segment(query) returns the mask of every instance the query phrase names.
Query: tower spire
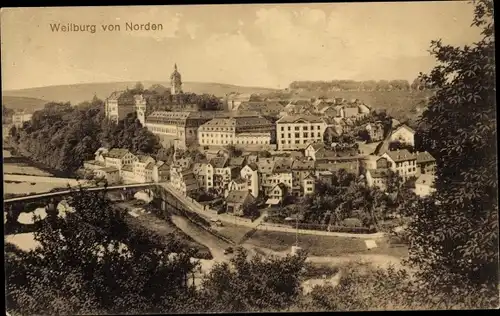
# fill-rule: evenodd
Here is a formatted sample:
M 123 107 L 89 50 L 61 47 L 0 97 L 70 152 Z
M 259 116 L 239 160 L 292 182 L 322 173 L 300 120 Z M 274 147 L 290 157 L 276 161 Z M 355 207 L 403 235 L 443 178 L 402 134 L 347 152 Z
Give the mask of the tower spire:
M 174 68 L 176 72 L 177 70 L 177 65 L 178 64 L 174 63 Z

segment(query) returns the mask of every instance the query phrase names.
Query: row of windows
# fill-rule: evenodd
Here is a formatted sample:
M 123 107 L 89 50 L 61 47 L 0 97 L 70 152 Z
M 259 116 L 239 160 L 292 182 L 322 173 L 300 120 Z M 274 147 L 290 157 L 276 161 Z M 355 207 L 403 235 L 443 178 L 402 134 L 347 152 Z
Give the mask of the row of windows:
M 214 133 L 210 133 L 204 134 L 206 133 L 201 133 L 201 137 L 215 137 L 228 138 L 236 136 L 233 134 L 228 134 Z
M 298 139 L 297 141 L 297 139 L 293 142 L 296 144 L 307 144 L 312 140 L 310 139 Z M 281 144 L 292 144 L 292 142 L 291 140 L 285 141 L 287 140 L 281 140 Z M 318 138 L 318 141 L 321 141 L 321 138 Z
M 200 143 L 203 145 L 216 144 L 214 145 L 229 144 L 243 144 L 241 145 L 248 144 L 270 144 L 269 140 L 235 140 L 237 141 L 231 140 L 215 140 L 215 142 L 212 138 L 209 142 L 209 140 L 201 139 Z
M 296 131 L 300 131 L 302 127 L 303 132 L 304 131 L 308 131 L 309 130 L 309 126 L 299 126 L 295 126 L 294 129 Z M 315 125 L 317 126 L 312 125 L 314 126 L 310 126 L 310 130 L 313 131 L 314 129 L 321 130 L 321 125 Z M 281 131 L 285 131 L 285 127 L 283 126 L 281 126 Z M 291 126 L 288 126 L 287 129 L 289 131 L 291 131 Z
M 302 137 L 305 138 L 310 138 L 308 137 L 314 138 L 314 132 L 311 132 L 310 134 L 307 132 L 303 132 Z M 297 138 L 301 138 L 300 133 L 294 133 L 294 137 Z M 317 132 L 317 137 L 321 137 L 321 133 L 319 132 Z M 285 138 L 285 134 L 283 132 L 281 135 L 281 138 Z M 292 134 L 290 133 L 288 133 L 288 138 L 292 138 Z

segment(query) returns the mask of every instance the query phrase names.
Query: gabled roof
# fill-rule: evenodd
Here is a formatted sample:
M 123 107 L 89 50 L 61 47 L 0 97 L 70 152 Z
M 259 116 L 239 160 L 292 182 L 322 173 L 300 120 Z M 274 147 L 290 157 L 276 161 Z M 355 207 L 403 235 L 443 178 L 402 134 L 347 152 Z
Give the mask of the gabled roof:
M 121 167 L 122 172 L 123 171 L 126 171 L 133 172 L 133 166 L 131 165 L 125 165 Z
M 411 153 L 406 149 L 401 149 L 403 150 L 389 151 L 384 152 L 395 162 L 399 162 L 412 160 L 416 160 L 416 155 Z
M 264 159 L 259 159 L 256 163 L 259 172 L 265 174 L 272 174 L 273 172 L 275 161 L 271 158 L 266 158 Z
M 310 171 L 314 170 L 314 161 L 307 160 L 307 161 L 297 159 L 293 161 L 292 166 L 292 170 L 310 170 Z
M 255 163 L 251 163 L 246 165 L 247 166 L 254 171 L 257 171 L 259 169 L 257 164 Z
M 120 148 L 112 148 L 106 155 L 106 157 L 113 158 L 118 158 L 118 159 L 122 158 L 126 155 L 130 153 L 129 150 Z
M 391 134 L 393 134 L 402 129 L 406 129 L 412 133 L 414 134 L 415 132 L 413 129 L 408 126 L 404 124 L 402 125 L 401 125 L 392 132 Z
M 109 152 L 109 149 L 105 147 L 101 147 L 93 154 L 96 155 L 101 155 L 105 154 Z
M 226 199 L 226 203 L 244 203 L 247 199 L 249 197 L 250 193 L 248 190 L 243 190 L 241 191 L 230 191 Z
M 290 172 L 293 162 L 293 160 L 289 158 L 277 158 L 275 161 L 273 171 L 273 173 L 277 173 Z
M 106 167 L 99 169 L 103 171 L 105 172 L 108 173 L 118 172 L 119 170 L 117 168 L 113 167 Z
M 274 188 L 273 186 L 271 191 L 272 191 L 276 188 L 279 188 L 280 189 L 282 193 L 286 194 L 288 188 L 287 188 L 285 184 L 281 183 L 279 183 L 274 186 Z
M 230 160 L 226 157 L 215 157 L 211 159 L 209 163 L 215 168 L 224 168 L 228 166 L 228 161 Z
M 135 157 L 137 157 L 139 162 L 143 163 L 147 162 L 147 161 L 152 159 L 154 162 L 154 160 L 151 156 L 145 155 L 138 155 Z
M 306 149 L 306 150 L 310 147 L 312 147 L 315 151 L 316 152 L 325 147 L 324 143 L 318 142 L 314 143 L 312 143 L 307 146 Z
M 232 157 L 234 158 L 230 158 L 229 163 L 230 166 L 234 166 L 243 167 L 245 162 L 245 157 Z
M 147 164 L 145 168 L 148 170 L 152 170 L 155 165 L 155 163 L 153 162 L 151 162 Z
M 417 152 L 417 163 L 421 163 L 432 162 L 436 161 L 436 160 L 431 154 L 426 151 L 422 152 Z

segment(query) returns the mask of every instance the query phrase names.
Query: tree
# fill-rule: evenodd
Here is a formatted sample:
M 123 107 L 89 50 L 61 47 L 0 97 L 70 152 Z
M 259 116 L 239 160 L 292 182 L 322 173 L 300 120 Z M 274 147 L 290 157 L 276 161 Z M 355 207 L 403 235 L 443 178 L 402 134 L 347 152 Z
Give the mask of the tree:
M 202 287 L 200 295 L 193 309 L 202 310 L 206 312 L 242 312 L 263 311 L 273 309 L 282 309 L 287 307 L 299 297 L 301 291 L 300 282 L 306 256 L 302 255 L 288 256 L 284 258 L 271 258 L 265 259 L 258 255 L 248 260 L 246 251 L 239 247 L 229 263 L 220 263 L 216 264 L 202 282 Z
M 323 141 L 325 145 L 330 146 L 336 139 L 337 136 L 338 138 L 338 134 L 330 127 L 327 127 L 325 130 L 323 137 Z
M 194 265 L 190 260 L 191 252 L 182 250 L 178 241 L 174 238 L 165 244 L 155 243 L 156 239 L 144 233 L 130 229 L 123 212 L 114 208 L 104 193 L 90 192 L 81 189 L 73 194 L 68 202 L 69 206 L 74 208 L 74 212 L 67 213 L 65 218 L 50 215 L 58 210 L 54 207 L 47 211 L 48 215 L 35 233 L 35 238 L 42 247 L 25 253 L 13 251 L 7 257 L 7 304 L 12 312 L 18 314 L 81 314 L 122 313 L 169 312 L 187 291 L 186 277 L 193 270 Z M 179 254 L 172 258 L 173 251 Z
M 495 51 L 493 33 L 493 2 L 484 0 L 476 2 L 473 26 L 482 28 L 483 39 L 472 46 L 456 47 L 445 45 L 440 41 L 432 41 L 432 55 L 436 57 L 438 64 L 429 74 L 421 76 L 436 88 L 435 95 L 430 98 L 428 108 L 423 112 L 420 125 L 424 146 L 437 160 L 436 198 L 419 201 L 411 211 L 414 215 L 409 231 L 410 249 L 410 262 L 419 268 L 419 275 L 430 288 L 449 290 L 468 285 L 484 286 L 484 296 L 495 297 L 498 305 L 498 215 L 496 155 Z

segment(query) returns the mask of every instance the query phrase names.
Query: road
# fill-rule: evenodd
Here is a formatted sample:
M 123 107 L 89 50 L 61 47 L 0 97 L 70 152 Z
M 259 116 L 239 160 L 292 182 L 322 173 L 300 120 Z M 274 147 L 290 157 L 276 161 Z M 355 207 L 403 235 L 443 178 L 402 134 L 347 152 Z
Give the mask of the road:
M 231 245 L 211 234 L 207 231 L 190 222 L 190 220 L 184 217 L 177 215 L 172 215 L 171 218 L 173 223 L 181 230 L 192 238 L 197 242 L 208 247 L 213 257 L 215 262 L 222 262 L 227 260 L 228 256 L 224 255 L 224 250 Z

